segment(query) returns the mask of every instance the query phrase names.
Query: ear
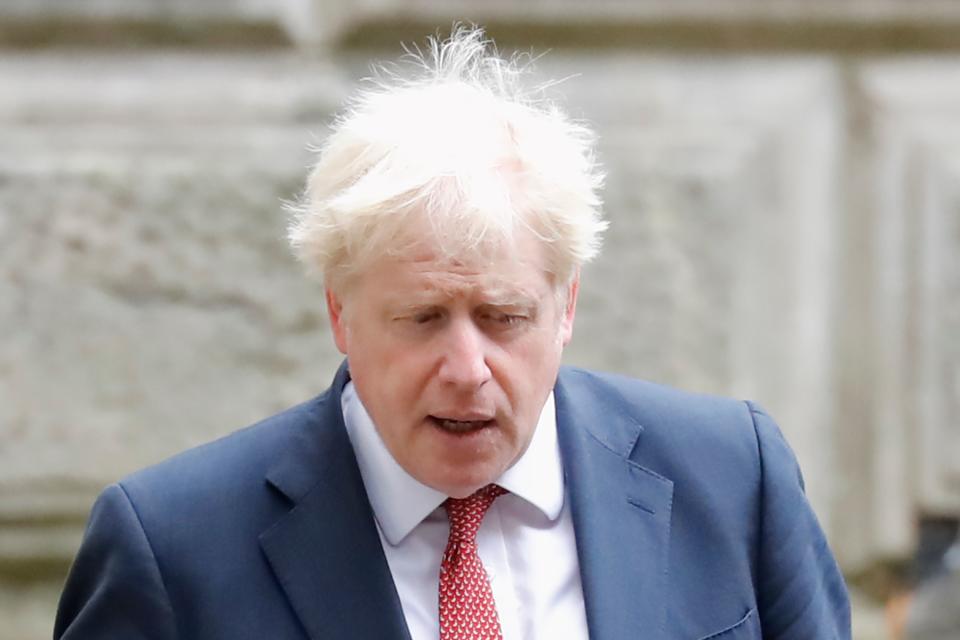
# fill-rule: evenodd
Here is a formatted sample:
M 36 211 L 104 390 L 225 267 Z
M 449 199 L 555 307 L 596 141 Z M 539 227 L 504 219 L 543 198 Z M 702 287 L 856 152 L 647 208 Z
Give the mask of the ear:
M 577 299 L 579 288 L 579 280 L 580 274 L 578 270 L 569 284 L 567 293 L 566 302 L 560 326 L 560 336 L 563 346 L 568 345 L 572 338 Z
M 348 330 L 344 313 L 343 304 L 341 298 L 328 286 L 325 290 L 325 295 L 330 323 L 335 343 L 339 351 L 345 355 L 347 354 L 348 334 Z

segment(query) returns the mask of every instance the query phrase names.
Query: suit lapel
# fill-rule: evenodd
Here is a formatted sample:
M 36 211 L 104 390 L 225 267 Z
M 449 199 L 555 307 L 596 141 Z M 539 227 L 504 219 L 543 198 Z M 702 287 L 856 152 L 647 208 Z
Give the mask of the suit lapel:
M 631 459 L 642 447 L 642 427 L 624 410 L 625 401 L 585 373 L 562 369 L 555 389 L 558 434 L 573 517 L 590 640 L 617 640 L 638 635 L 654 640 L 664 638 L 669 540 L 673 482 L 645 468 Z M 409 640 L 410 638 L 357 464 L 342 420 L 340 393 L 349 376 L 343 366 L 329 391 L 316 402 L 315 419 L 303 424 L 298 444 L 268 475 L 267 480 L 291 502 L 291 511 L 259 536 L 262 548 L 292 606 L 312 640 L 347 637 Z
M 331 638 L 374 638 L 410 640 L 400 604 L 384 554 L 359 470 L 342 419 L 340 393 L 348 378 L 346 367 L 341 367 L 330 390 L 317 401 L 315 419 L 303 425 L 298 444 L 268 475 L 267 480 L 291 501 L 293 507 L 284 517 L 260 535 L 261 545 L 276 576 L 311 640 Z
M 668 555 L 673 485 L 671 481 L 637 464 L 630 458 L 642 446 L 642 427 L 625 411 L 625 401 L 610 389 L 598 385 L 589 374 L 567 369 L 561 371 L 555 391 L 559 438 L 574 524 L 590 640 L 616 640 L 626 637 L 663 638 L 666 620 Z

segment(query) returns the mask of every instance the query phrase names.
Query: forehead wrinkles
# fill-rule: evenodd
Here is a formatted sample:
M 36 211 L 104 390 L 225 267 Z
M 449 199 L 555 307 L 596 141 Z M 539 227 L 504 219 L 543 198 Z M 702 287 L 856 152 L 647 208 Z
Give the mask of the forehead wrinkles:
M 539 297 L 533 282 L 520 282 L 527 279 L 522 274 L 531 273 L 518 268 L 516 274 L 499 273 L 495 271 L 483 271 L 473 267 L 449 264 L 439 265 L 434 263 L 417 269 L 419 278 L 422 282 L 424 293 L 445 298 L 470 297 L 480 297 L 485 301 L 498 304 L 519 304 L 532 302 Z

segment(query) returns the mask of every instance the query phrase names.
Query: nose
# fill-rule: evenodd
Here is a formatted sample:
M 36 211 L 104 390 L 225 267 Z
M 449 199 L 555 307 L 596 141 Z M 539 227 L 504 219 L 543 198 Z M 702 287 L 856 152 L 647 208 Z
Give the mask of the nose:
M 443 347 L 443 353 L 438 376 L 442 382 L 465 390 L 476 390 L 491 378 L 491 373 L 486 361 L 485 336 L 471 320 L 459 319 L 453 321 L 448 325 Z

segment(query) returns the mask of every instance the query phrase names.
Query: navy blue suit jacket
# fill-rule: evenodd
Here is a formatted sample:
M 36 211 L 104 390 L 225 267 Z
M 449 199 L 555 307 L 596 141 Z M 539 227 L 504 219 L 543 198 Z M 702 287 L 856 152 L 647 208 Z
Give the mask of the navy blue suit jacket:
M 752 404 L 685 393 L 632 379 L 563 368 L 555 389 L 558 434 L 575 531 L 590 637 L 594 640 L 741 639 L 830 640 L 850 638 L 849 607 L 844 583 L 805 496 L 795 459 L 772 419 Z M 97 501 L 60 602 L 54 637 L 72 640 L 127 639 L 410 639 L 342 417 L 339 395 L 349 375 L 344 366 L 329 390 L 315 399 L 213 443 L 186 452 L 108 487 Z

